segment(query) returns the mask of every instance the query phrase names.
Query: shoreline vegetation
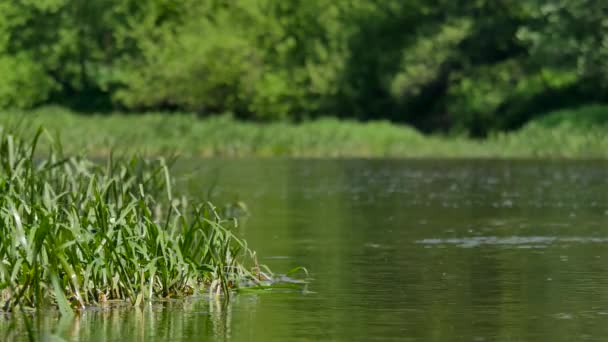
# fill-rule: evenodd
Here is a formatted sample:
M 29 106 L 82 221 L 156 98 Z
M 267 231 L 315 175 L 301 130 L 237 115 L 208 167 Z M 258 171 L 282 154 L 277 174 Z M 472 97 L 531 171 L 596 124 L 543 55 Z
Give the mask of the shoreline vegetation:
M 220 0 L 198 1 L 149 0 L 144 3 L 113 0 L 42 0 L 38 1 L 4 1 L 0 7 L 6 19 L 0 26 L 0 108 L 30 109 L 57 103 L 84 112 L 122 110 L 171 110 L 203 114 L 234 113 L 237 118 L 258 121 L 300 120 L 328 115 L 362 121 L 381 120 L 407 123 L 426 132 L 460 131 L 475 137 L 515 129 L 548 111 L 591 103 L 608 103 L 608 27 L 603 17 L 606 7 L 601 1 L 545 0 L 523 1 L 451 1 L 355 0 L 333 1 Z M 294 151 L 314 155 L 316 151 Z
M 228 115 L 224 115 L 201 118 L 193 114 L 178 113 L 110 114 L 78 114 L 59 107 L 47 107 L 32 111 L 5 111 L 0 113 L 0 123 L 16 124 L 29 129 L 42 126 L 62 138 L 64 151 L 71 154 L 83 154 L 96 157 L 106 157 L 114 150 L 152 156 L 176 154 L 188 157 L 226 157 L 230 158 L 253 157 L 348 158 L 491 158 L 608 159 L 608 136 L 605 132 L 608 125 L 608 106 L 588 105 L 576 109 L 553 112 L 532 121 L 516 131 L 495 133 L 483 139 L 474 139 L 461 135 L 425 135 L 409 126 L 380 121 L 360 122 L 327 118 L 299 123 L 278 122 L 260 123 L 236 120 Z
M 222 212 L 210 203 L 174 194 L 171 187 L 174 180 L 164 159 L 150 160 L 138 157 L 120 159 L 108 158 L 106 164 L 96 163 L 81 157 L 72 157 L 63 150 L 62 145 L 43 129 L 38 129 L 32 136 L 18 129 L 0 125 L 0 249 L 0 312 L 26 311 L 56 306 L 63 315 L 91 306 L 102 306 L 118 301 L 139 305 L 148 301 L 165 298 L 179 298 L 202 293 L 226 296 L 241 287 L 254 288 L 272 288 L 273 274 L 264 266 L 260 269 L 254 252 L 248 248 L 246 242 L 231 233 L 237 221 L 224 217 Z

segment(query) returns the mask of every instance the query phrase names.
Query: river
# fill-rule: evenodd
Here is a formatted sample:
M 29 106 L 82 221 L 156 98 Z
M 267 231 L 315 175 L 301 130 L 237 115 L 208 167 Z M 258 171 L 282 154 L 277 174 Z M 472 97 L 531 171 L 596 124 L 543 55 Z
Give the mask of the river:
M 184 161 L 177 165 L 180 188 L 219 203 L 240 201 L 247 204 L 249 215 L 243 218 L 237 231 L 257 253 L 260 261 L 279 274 L 300 265 L 309 269 L 309 284 L 298 288 L 238 294 L 227 303 L 207 298 L 163 302 L 136 309 L 88 310 L 75 318 L 59 320 L 52 315 L 38 319 L 36 326 L 42 336 L 75 340 L 196 341 L 201 340 L 240 341 L 377 340 L 422 341 L 603 340 L 608 333 L 608 162 L 586 161 L 399 160 L 321 160 L 255 159 Z

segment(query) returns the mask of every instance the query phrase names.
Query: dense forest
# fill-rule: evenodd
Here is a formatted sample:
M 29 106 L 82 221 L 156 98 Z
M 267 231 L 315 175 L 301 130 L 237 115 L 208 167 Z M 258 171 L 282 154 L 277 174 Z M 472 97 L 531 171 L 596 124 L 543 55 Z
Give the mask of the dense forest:
M 608 2 L 601 0 L 339 0 L 145 0 L 0 0 L 0 108 L 30 108 L 50 103 L 63 105 L 82 111 L 139 111 L 150 110 L 187 111 L 207 115 L 228 112 L 239 118 L 262 121 L 286 119 L 297 121 L 324 116 L 365 120 L 382 119 L 411 124 L 424 131 L 466 132 L 479 137 L 491 131 L 513 129 L 547 110 L 608 101 Z

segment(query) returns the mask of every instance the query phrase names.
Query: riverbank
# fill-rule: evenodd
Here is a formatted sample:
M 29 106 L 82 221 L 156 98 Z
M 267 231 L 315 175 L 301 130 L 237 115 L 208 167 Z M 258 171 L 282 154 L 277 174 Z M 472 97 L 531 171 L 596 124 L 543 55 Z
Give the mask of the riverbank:
M 485 139 L 478 140 L 459 136 L 425 135 L 410 127 L 381 121 L 363 123 L 336 119 L 322 119 L 296 124 L 278 122 L 265 124 L 237 121 L 227 116 L 219 116 L 202 119 L 192 114 L 147 113 L 143 114 L 80 115 L 60 108 L 50 107 L 28 112 L 6 112 L 0 113 L 0 122 L 21 122 L 22 126 L 34 129 L 39 126 L 62 135 L 64 151 L 72 153 L 85 152 L 89 155 L 104 156 L 111 150 L 142 153 L 147 155 L 170 154 L 174 153 L 190 157 L 293 157 L 316 158 L 346 157 L 367 158 L 379 157 L 432 158 L 570 158 L 601 159 L 608 158 L 608 137 L 605 133 L 604 113 L 608 114 L 608 107 L 592 106 L 572 111 L 563 111 L 548 115 L 539 120 L 529 123 L 518 131 L 494 134 Z

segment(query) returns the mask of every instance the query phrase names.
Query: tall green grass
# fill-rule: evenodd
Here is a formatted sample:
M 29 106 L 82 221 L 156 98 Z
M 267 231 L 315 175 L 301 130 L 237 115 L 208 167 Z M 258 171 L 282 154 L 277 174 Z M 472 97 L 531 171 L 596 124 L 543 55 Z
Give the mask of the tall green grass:
M 278 122 L 264 124 L 238 121 L 226 116 L 202 118 L 192 114 L 165 113 L 90 115 L 79 115 L 57 107 L 49 107 L 30 112 L 20 112 L 12 111 L 0 112 L 0 122 L 22 122 L 30 127 L 45 126 L 52 132 L 59 132 L 67 143 L 64 147 L 69 153 L 85 153 L 104 157 L 114 148 L 155 156 L 173 152 L 192 157 L 272 157 L 278 156 L 323 158 L 342 157 L 485 158 L 608 158 L 608 136 L 604 122 L 608 122 L 608 106 L 588 106 L 548 114 L 516 131 L 493 134 L 484 139 L 472 139 L 462 136 L 425 135 L 406 125 L 398 125 L 387 122 L 359 122 L 326 118 L 297 124 Z
M 235 223 L 224 219 L 211 203 L 194 201 L 174 194 L 171 187 L 173 180 L 164 159 L 150 161 L 138 157 L 118 160 L 111 158 L 103 166 L 81 157 L 71 157 L 64 154 L 62 145 L 40 128 L 29 141 L 16 131 L 0 127 L 0 311 L 56 306 L 64 313 L 91 305 L 103 305 L 112 300 L 129 300 L 133 305 L 157 298 L 185 296 L 200 291 L 228 294 L 241 283 L 258 279 L 244 265 L 254 255 L 243 240 L 236 237 L 229 228 Z M 44 150 L 37 146 L 44 140 Z

